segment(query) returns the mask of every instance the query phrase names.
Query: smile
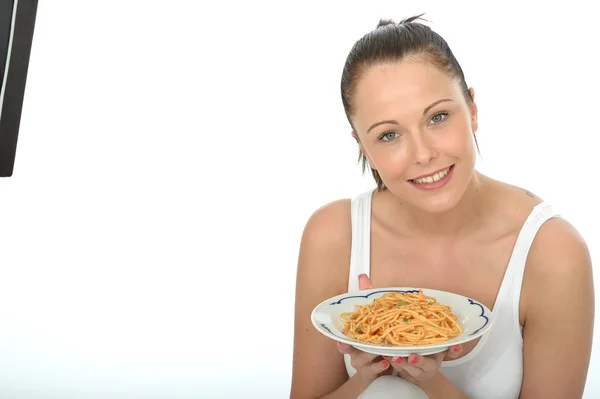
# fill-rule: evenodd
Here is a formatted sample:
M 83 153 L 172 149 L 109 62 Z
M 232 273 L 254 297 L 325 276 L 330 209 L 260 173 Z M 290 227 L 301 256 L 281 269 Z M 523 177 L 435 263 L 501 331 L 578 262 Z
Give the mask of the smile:
M 420 179 L 413 179 L 409 180 L 411 183 L 418 184 L 432 183 L 440 180 L 444 178 L 450 171 L 452 167 L 452 166 L 449 167 L 441 171 L 431 175 L 419 178 Z

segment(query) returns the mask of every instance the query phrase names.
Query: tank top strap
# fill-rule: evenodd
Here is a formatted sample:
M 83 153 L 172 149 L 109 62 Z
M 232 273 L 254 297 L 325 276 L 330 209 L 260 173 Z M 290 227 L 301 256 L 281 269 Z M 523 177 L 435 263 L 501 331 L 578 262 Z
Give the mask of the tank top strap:
M 521 328 L 519 322 L 519 308 L 522 285 L 525 268 L 530 249 L 538 232 L 545 222 L 552 218 L 561 216 L 550 203 L 542 202 L 534 207 L 522 227 L 516 241 L 500 288 L 494 306 L 494 315 L 509 311 L 520 334 Z M 510 308 L 503 309 L 505 305 L 509 305 Z
M 358 280 L 358 276 L 363 273 L 369 275 L 370 269 L 370 243 L 371 221 L 371 207 L 372 197 L 374 190 L 370 190 L 354 197 L 351 201 L 351 215 L 352 237 L 350 260 L 348 288 L 348 292 L 354 292 L 359 290 Z

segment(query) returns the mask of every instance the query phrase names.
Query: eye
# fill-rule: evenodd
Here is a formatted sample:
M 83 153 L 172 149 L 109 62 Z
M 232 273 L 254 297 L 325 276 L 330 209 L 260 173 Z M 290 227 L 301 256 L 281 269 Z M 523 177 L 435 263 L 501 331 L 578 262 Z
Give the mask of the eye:
M 383 133 L 379 136 L 378 140 L 386 142 L 388 142 L 395 139 L 397 135 L 397 133 L 392 131 L 388 131 Z
M 448 114 L 448 112 L 443 111 L 435 114 L 430 120 L 431 123 L 434 124 L 438 124 L 445 120 L 445 119 Z

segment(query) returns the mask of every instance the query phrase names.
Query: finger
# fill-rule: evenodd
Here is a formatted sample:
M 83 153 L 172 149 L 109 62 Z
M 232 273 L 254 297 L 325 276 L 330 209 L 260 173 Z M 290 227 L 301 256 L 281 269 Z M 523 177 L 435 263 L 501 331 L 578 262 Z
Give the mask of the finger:
M 399 370 L 404 370 L 417 379 L 424 374 L 438 369 L 444 354 L 443 352 L 434 355 L 425 357 L 414 354 L 409 356 L 408 358 L 401 358 L 393 359 L 392 365 Z
M 390 367 L 390 362 L 386 359 L 381 360 L 373 362 L 364 366 L 360 368 L 360 372 L 364 374 L 368 379 L 372 380 L 374 379 Z
M 358 276 L 359 284 L 359 289 L 361 290 L 365 290 L 374 288 L 374 287 L 369 278 L 366 274 L 362 274 Z
M 351 356 L 351 360 L 350 362 L 352 366 L 356 369 L 358 369 L 374 363 L 380 362 L 385 359 L 378 355 L 369 354 L 369 353 L 362 352 L 355 355 Z
M 348 354 L 351 358 L 351 365 L 356 369 L 360 368 L 367 364 L 371 363 L 379 357 L 379 355 L 373 354 L 359 350 L 355 348 L 350 345 L 338 342 L 338 351 L 343 354 Z
M 393 367 L 397 370 L 399 375 L 406 379 L 419 379 L 426 373 L 423 369 L 410 364 L 405 361 L 401 363 L 392 363 L 392 367 Z
M 397 370 L 399 375 L 403 376 L 407 376 L 407 371 L 405 367 L 405 366 L 408 362 L 408 358 L 406 357 L 392 357 L 387 360 L 390 360 L 391 366 L 396 370 Z
M 422 369 L 425 372 L 431 372 L 437 370 L 440 366 L 443 358 L 445 354 L 444 352 L 439 352 L 432 355 L 427 356 L 411 355 L 408 359 L 408 363 Z
M 415 378 L 409 373 L 405 370 L 403 369 L 397 369 L 397 375 L 402 378 L 406 380 L 415 384 L 418 384 L 418 379 Z
M 455 359 L 459 357 L 462 352 L 463 348 L 462 345 L 458 344 L 460 345 L 455 345 L 449 348 L 445 353 L 445 358 L 451 359 Z
M 337 348 L 340 353 L 345 354 L 351 355 L 351 356 L 358 353 L 360 351 L 359 350 L 350 345 L 337 341 Z

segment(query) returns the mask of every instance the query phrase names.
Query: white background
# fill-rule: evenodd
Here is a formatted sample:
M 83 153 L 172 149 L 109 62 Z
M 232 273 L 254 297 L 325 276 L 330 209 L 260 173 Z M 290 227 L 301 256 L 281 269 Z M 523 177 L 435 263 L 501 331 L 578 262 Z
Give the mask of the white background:
M 40 1 L 31 59 L 14 177 L 0 180 L 0 397 L 9 399 L 182 398 L 287 398 L 291 375 L 295 270 L 300 238 L 306 220 L 315 209 L 332 200 L 353 196 L 373 186 L 370 176 L 361 175 L 339 95 L 339 81 L 345 57 L 354 42 L 384 17 L 398 19 L 423 12 L 450 44 L 475 91 L 480 113 L 480 170 L 498 179 L 527 188 L 554 204 L 585 236 L 594 259 L 598 259 L 598 206 L 592 191 L 597 188 L 599 60 L 594 53 L 600 33 L 594 12 L 574 1 L 526 6 L 531 2 L 499 3 L 492 10 L 473 2 L 371 1 L 318 2 L 80 1 Z M 600 374 L 599 327 L 589 375 Z M 590 377 L 585 398 L 600 398 L 600 382 Z

